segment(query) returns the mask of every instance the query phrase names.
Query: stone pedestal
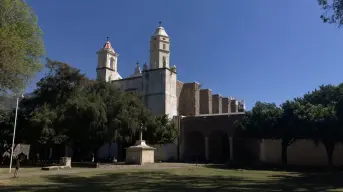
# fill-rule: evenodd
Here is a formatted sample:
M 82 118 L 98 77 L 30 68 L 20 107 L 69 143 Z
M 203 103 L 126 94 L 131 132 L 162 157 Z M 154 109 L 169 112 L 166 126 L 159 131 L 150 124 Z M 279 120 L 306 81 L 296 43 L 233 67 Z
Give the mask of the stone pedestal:
M 61 157 L 60 161 L 60 165 L 66 167 L 71 168 L 71 157 Z
M 137 164 L 142 165 L 148 163 L 154 163 L 154 154 L 155 148 L 151 147 L 146 144 L 144 140 L 138 140 L 135 145 L 128 148 L 126 148 L 126 163 L 131 164 Z

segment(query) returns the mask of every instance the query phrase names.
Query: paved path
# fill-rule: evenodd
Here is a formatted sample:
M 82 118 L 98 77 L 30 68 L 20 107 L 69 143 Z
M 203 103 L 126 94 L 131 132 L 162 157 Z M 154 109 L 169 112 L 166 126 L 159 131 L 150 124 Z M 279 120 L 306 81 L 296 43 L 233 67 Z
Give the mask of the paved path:
M 69 168 L 57 170 L 44 171 L 40 170 L 40 168 L 28 170 L 29 171 L 23 170 L 21 173 L 19 170 L 18 176 L 21 177 L 39 176 L 50 175 L 58 175 L 73 174 L 85 172 L 95 172 L 112 171 L 126 169 L 157 169 L 155 170 L 162 169 L 184 168 L 196 167 L 194 166 L 197 166 L 193 164 L 177 163 L 157 163 L 153 164 L 149 164 L 140 166 L 141 165 L 105 165 L 100 168 L 77 168 L 67 169 Z M 9 174 L 8 172 L 0 172 L 0 180 L 7 179 L 13 177 L 13 174 Z

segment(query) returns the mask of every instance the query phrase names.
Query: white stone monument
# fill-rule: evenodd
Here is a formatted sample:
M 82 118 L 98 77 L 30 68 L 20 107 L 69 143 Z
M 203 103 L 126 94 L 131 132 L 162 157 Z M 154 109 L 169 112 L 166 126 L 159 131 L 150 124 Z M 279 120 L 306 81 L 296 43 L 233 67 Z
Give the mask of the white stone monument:
M 71 157 L 61 157 L 60 161 L 60 165 L 65 167 L 66 168 L 71 168 Z
M 154 163 L 154 154 L 155 148 L 148 146 L 142 138 L 142 135 L 143 127 L 142 125 L 140 132 L 140 140 L 136 141 L 135 145 L 130 147 L 126 148 L 126 163 L 129 164 L 137 164 L 142 165 L 148 163 Z

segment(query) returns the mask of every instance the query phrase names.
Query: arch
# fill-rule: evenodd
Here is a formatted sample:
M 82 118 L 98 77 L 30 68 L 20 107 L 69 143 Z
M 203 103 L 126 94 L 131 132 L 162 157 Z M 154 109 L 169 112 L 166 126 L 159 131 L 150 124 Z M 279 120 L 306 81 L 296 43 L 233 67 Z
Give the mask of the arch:
M 167 63 L 166 58 L 166 56 L 163 56 L 162 59 L 163 67 L 166 67 Z
M 115 63 L 115 59 L 112 57 L 111 56 L 110 63 L 110 68 L 114 70 L 116 69 L 114 67 Z
M 192 162 L 199 161 L 204 161 L 205 159 L 205 139 L 203 135 L 200 131 L 191 131 L 186 134 L 185 143 L 184 159 L 187 161 L 194 161 Z
M 208 145 L 209 152 L 208 150 L 209 157 L 209 161 L 216 163 L 220 163 L 224 162 L 229 159 L 230 151 L 230 143 L 227 135 L 224 131 L 220 130 L 214 130 L 209 134 L 208 141 Z

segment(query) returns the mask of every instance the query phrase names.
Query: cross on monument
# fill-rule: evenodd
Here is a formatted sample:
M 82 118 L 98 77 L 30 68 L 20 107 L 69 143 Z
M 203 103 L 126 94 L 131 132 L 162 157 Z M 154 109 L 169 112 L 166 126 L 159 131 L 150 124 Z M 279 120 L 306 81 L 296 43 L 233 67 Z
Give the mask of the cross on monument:
M 107 37 L 107 41 L 109 41 L 109 37 L 107 35 L 106 39 Z
M 140 132 L 140 141 L 143 141 L 143 131 L 147 130 L 146 129 L 143 124 L 144 123 L 141 123 Z
M 161 28 L 162 26 L 162 22 L 160 20 L 159 25 Z

